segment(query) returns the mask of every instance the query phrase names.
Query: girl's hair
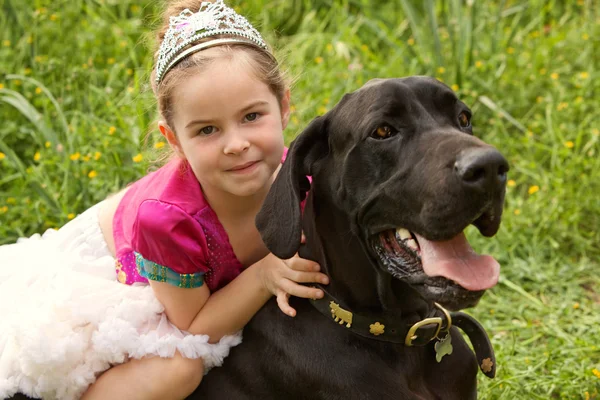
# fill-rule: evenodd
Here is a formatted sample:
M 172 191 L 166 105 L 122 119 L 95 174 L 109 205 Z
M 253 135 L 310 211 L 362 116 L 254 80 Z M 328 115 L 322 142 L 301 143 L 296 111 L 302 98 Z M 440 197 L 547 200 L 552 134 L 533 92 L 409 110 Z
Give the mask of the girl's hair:
M 217 56 L 214 51 L 207 53 L 202 50 L 192 54 L 185 58 L 169 70 L 159 84 L 155 83 L 156 71 L 154 67 L 150 77 L 150 82 L 158 104 L 158 111 L 169 127 L 173 129 L 173 93 L 175 88 L 190 76 L 195 74 L 213 60 L 220 57 L 239 60 L 254 73 L 257 78 L 266 84 L 278 100 L 280 104 L 287 89 L 288 85 L 285 75 L 281 70 L 275 58 L 267 51 L 251 45 L 239 44 L 228 44 L 212 47 L 218 49 Z M 199 11 L 202 0 L 170 0 L 163 14 L 163 21 L 157 35 L 157 41 L 155 55 L 155 64 L 158 56 L 158 49 L 169 27 L 169 17 L 178 15 L 186 8 L 195 13 Z M 218 37 L 211 37 L 190 44 L 189 47 L 207 40 L 213 40 Z

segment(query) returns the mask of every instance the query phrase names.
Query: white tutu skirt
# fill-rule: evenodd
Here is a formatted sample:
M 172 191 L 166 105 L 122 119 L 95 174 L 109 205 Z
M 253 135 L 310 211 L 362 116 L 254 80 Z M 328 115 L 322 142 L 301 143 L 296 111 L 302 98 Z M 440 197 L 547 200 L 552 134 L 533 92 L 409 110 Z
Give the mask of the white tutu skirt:
M 172 357 L 176 351 L 186 358 L 204 358 L 205 370 L 221 365 L 231 347 L 241 343 L 241 334 L 224 337 L 219 343 L 209 344 L 207 335 L 194 335 L 181 331 L 168 321 L 161 306 L 149 285 L 131 286 L 116 281 L 115 261 L 108 250 L 98 224 L 99 204 L 91 208 L 57 231 L 50 230 L 43 234 L 20 240 L 15 244 L 0 246 L 0 400 L 18 392 L 44 399 L 75 399 L 80 397 L 102 372 L 129 359 L 151 356 Z

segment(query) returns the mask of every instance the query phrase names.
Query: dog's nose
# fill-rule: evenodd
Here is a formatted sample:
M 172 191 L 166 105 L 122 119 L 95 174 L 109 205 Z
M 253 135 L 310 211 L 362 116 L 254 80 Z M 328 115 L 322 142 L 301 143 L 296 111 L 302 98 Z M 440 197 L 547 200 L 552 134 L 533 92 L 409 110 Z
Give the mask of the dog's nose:
M 484 148 L 476 148 L 461 152 L 455 163 L 454 168 L 455 172 L 463 184 L 465 186 L 484 191 L 491 190 L 504 187 L 509 167 L 508 163 L 499 151 L 492 147 L 486 147 Z

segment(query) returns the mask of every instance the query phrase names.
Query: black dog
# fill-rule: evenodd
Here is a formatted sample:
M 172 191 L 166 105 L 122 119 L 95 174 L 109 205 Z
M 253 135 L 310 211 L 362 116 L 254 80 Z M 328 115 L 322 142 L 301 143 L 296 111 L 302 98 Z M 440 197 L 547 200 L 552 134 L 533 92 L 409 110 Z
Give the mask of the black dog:
M 245 326 L 243 343 L 233 350 L 223 366 L 210 372 L 190 399 L 312 399 L 426 399 L 463 400 L 476 398 L 476 377 L 478 365 L 490 377 L 496 371 L 493 353 L 483 329 L 465 313 L 450 314 L 444 307 L 455 310 L 475 305 L 488 287 L 496 283 L 499 267 L 491 257 L 475 255 L 461 232 L 472 223 L 485 236 L 495 235 L 500 225 L 508 164 L 499 152 L 472 135 L 469 110 L 448 87 L 431 78 L 413 77 L 403 79 L 373 80 L 357 91 L 347 95 L 326 115 L 316 118 L 294 143 L 256 221 L 265 243 L 275 255 L 287 259 L 300 250 L 300 256 L 317 261 L 330 279 L 325 300 L 291 300 L 298 312 L 295 318 L 284 316 L 273 299 Z M 475 356 L 452 324 L 465 329 L 477 351 Z M 306 234 L 307 244 L 300 246 L 301 232 Z M 300 204 L 308 191 L 303 214 Z
M 286 317 L 271 300 L 244 329 L 244 342 L 233 350 L 223 366 L 210 372 L 190 399 L 476 399 L 476 375 L 478 366 L 491 377 L 495 370 L 493 354 L 484 330 L 464 313 L 453 314 L 454 324 L 465 328 L 478 354 L 476 358 L 455 327 L 449 328 L 451 316 L 442 306 L 454 310 L 474 306 L 486 290 L 497 282 L 499 265 L 490 257 L 475 255 L 461 232 L 473 223 L 484 236 L 493 236 L 500 226 L 508 164 L 499 152 L 472 135 L 469 110 L 448 87 L 429 77 L 411 77 L 402 79 L 373 80 L 354 93 L 348 94 L 326 115 L 316 118 L 291 146 L 287 158 L 256 220 L 266 246 L 278 257 L 289 258 L 299 250 L 301 256 L 315 260 L 330 278 L 326 299 L 314 301 L 296 299 L 292 304 L 298 311 L 296 318 Z M 303 214 L 300 204 L 310 187 Z M 300 245 L 301 231 L 307 236 L 306 245 Z M 312 176 L 312 186 L 305 176 Z

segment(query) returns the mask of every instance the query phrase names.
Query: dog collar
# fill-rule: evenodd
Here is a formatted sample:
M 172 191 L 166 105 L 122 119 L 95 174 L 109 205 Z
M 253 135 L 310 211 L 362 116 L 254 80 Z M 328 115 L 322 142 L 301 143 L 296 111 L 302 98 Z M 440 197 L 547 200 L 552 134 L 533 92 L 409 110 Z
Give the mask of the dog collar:
M 469 338 L 473 346 L 479 367 L 484 374 L 492 379 L 495 375 L 496 363 L 493 348 L 485 330 L 473 317 L 462 312 L 450 312 L 437 303 L 432 307 L 428 317 L 416 322 L 397 321 L 392 319 L 375 316 L 354 313 L 341 306 L 339 301 L 321 287 L 319 287 L 324 293 L 324 297 L 320 299 L 310 299 L 311 304 L 323 315 L 356 334 L 370 339 L 412 346 L 424 346 L 435 340 L 436 357 L 439 362 L 444 355 L 451 354 L 452 348 L 450 342 L 449 331 L 453 324 L 463 330 Z

